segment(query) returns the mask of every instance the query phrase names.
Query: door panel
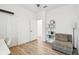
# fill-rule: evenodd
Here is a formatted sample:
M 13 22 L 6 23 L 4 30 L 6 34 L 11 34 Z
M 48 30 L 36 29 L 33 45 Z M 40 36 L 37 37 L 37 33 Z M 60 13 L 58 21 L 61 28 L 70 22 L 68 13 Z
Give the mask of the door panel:
M 36 39 L 37 29 L 37 22 L 35 18 L 33 16 L 32 20 L 31 18 L 29 24 L 30 22 L 30 39 L 32 40 Z

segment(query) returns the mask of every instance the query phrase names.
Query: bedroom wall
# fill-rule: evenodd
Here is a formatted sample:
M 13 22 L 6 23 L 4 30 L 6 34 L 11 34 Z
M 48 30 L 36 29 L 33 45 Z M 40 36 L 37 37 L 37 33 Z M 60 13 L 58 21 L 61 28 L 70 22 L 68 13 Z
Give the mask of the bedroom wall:
M 54 19 L 56 22 L 56 32 L 59 33 L 63 33 L 72 34 L 73 31 L 72 30 L 73 24 L 77 18 L 76 19 L 75 7 L 74 9 L 73 5 L 67 5 L 62 7 L 61 7 L 48 11 L 46 19 L 46 23 L 48 24 L 49 20 Z
M 30 23 L 32 19 L 34 21 L 31 23 L 35 23 L 35 24 L 32 25 L 35 26 L 36 26 L 36 19 L 36 15 L 32 12 L 27 9 L 25 9 L 21 7 L 18 5 L 0 5 L 0 9 L 9 10 L 14 12 L 16 14 L 12 15 L 6 13 L 0 12 L 0 37 L 11 40 L 11 42 L 10 46 L 13 46 L 19 44 L 23 44 L 23 43 L 31 41 L 31 37 L 30 39 L 31 35 L 30 37 L 31 33 L 30 35 L 30 30 L 33 30 L 33 32 L 32 32 L 35 37 L 36 35 L 36 27 L 33 27 L 31 29 L 31 27 Z M 33 29 L 34 28 L 34 31 Z

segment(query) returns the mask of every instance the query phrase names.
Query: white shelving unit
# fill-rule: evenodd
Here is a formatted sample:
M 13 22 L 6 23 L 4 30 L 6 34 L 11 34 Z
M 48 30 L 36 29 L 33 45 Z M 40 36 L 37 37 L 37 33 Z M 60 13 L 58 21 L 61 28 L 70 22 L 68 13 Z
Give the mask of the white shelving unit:
M 50 43 L 53 43 L 51 42 L 55 41 L 55 30 L 56 32 L 55 21 L 54 20 L 50 20 L 49 23 L 48 22 L 46 29 L 47 27 L 46 32 L 46 41 Z

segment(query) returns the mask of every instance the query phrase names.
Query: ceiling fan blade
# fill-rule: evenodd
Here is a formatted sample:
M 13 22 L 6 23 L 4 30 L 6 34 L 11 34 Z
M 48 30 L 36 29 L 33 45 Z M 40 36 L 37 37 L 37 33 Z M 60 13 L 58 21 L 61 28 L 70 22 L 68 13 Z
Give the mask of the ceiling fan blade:
M 42 7 L 44 8 L 49 7 L 46 5 L 44 6 Z

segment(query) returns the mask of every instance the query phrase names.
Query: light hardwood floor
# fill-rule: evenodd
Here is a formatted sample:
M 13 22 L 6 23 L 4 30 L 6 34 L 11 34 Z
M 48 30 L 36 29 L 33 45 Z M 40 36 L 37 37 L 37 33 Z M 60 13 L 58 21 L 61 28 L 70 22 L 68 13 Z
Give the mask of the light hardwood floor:
M 52 51 L 52 47 L 48 44 L 40 40 L 35 40 L 24 44 L 12 47 L 10 49 L 12 55 L 63 55 L 63 53 L 53 50 Z

